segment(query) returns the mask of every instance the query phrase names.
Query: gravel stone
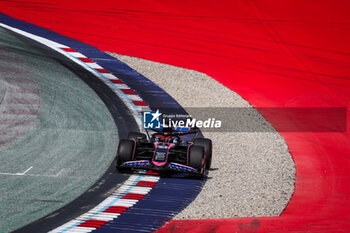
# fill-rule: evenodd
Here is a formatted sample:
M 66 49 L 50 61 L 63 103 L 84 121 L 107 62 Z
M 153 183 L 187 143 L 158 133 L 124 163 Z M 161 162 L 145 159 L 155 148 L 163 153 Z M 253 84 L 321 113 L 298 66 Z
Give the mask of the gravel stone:
M 270 132 L 230 132 L 226 133 L 210 132 L 205 132 L 204 136 L 213 140 L 213 157 L 212 168 L 209 172 L 209 176 L 201 192 L 194 201 L 175 217 L 175 219 L 198 219 L 266 216 L 279 216 L 289 201 L 294 190 L 295 170 L 294 163 L 283 138 L 277 131 Z M 251 105 L 237 94 L 203 73 L 137 58 L 110 53 L 114 56 L 158 85 L 179 102 L 187 111 L 192 107 L 251 107 Z M 261 116 L 258 123 L 262 125 L 271 125 Z

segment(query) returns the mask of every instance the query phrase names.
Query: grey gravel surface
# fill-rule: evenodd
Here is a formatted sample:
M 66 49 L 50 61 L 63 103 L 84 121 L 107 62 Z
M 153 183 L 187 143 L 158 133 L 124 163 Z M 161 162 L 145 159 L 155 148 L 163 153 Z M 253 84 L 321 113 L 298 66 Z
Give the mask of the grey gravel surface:
M 284 140 L 277 131 L 269 132 L 230 132 L 226 133 L 210 132 L 205 132 L 204 135 L 213 140 L 213 160 L 212 165 L 214 169 L 209 172 L 209 177 L 202 191 L 190 205 L 175 217 L 175 219 L 195 219 L 263 216 L 275 216 L 280 214 L 286 206 L 294 190 L 295 166 Z M 162 88 L 179 102 L 186 109 L 190 111 L 192 107 L 251 107 L 249 103 L 237 94 L 206 75 L 195 71 L 149 61 L 137 58 L 109 53 L 111 54 L 151 80 Z M 257 125 L 270 125 L 261 115 L 257 121 Z

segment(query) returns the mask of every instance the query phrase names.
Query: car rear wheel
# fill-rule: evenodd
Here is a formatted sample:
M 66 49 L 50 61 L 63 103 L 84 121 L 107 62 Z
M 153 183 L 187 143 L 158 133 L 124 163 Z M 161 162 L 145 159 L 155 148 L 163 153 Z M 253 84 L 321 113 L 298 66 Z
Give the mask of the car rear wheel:
M 132 140 L 125 139 L 121 140 L 118 147 L 116 165 L 117 165 L 117 169 L 122 171 L 129 170 L 128 168 L 122 168 L 118 166 L 122 165 L 124 162 L 128 161 L 131 161 L 133 157 L 134 149 L 135 145 L 135 141 L 133 140 Z
M 210 139 L 204 138 L 199 138 L 194 141 L 194 144 L 198 146 L 202 146 L 204 148 L 206 160 L 206 169 L 210 169 L 212 160 L 212 141 Z
M 127 138 L 130 140 L 135 139 L 135 140 L 140 139 L 142 140 L 147 138 L 145 134 L 137 132 L 132 132 L 130 133 L 129 133 Z
M 204 176 L 205 170 L 205 160 L 204 147 L 194 145 L 190 147 L 189 152 L 189 166 L 193 167 L 194 168 L 199 172 L 201 176 Z

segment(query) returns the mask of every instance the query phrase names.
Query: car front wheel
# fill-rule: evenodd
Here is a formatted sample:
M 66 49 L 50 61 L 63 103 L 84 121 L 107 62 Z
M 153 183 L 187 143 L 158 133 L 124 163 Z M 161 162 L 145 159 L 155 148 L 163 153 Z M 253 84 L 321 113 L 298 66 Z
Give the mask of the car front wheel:
M 202 146 L 198 146 L 195 145 L 191 146 L 190 145 L 189 154 L 189 166 L 193 167 L 194 168 L 200 173 L 201 177 L 203 177 L 205 173 L 205 158 L 204 149 Z
M 135 146 L 135 141 L 133 140 L 124 139 L 120 141 L 117 152 L 117 157 L 116 161 L 117 169 L 120 170 L 129 170 L 125 168 L 122 168 L 118 167 L 124 163 L 124 162 L 131 161 L 133 157 Z

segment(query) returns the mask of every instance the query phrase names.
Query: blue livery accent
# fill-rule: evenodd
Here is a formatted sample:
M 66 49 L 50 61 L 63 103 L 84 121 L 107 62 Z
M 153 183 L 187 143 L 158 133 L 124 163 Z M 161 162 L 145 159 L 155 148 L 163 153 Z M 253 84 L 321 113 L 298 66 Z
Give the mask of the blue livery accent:
M 185 166 L 180 164 L 174 163 L 170 163 L 169 166 L 174 169 L 182 170 L 192 172 L 197 172 L 197 170 L 191 167 Z
M 149 164 L 149 161 L 133 161 L 131 162 L 126 162 L 122 165 L 127 166 L 145 166 Z

